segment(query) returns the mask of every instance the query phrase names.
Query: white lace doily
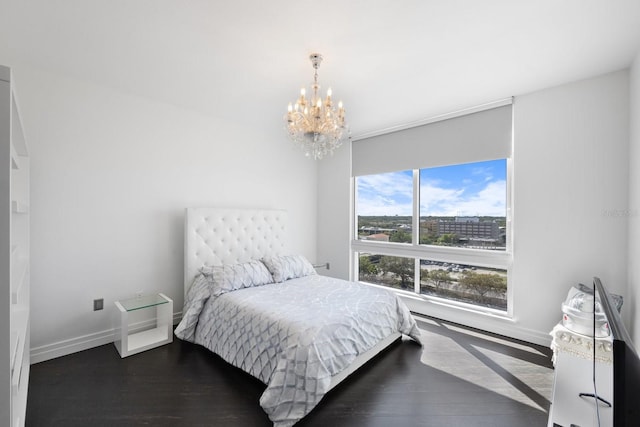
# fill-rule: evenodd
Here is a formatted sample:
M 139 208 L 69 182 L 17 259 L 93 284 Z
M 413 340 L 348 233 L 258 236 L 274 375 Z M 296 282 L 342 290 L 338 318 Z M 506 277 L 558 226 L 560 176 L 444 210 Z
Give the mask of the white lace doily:
M 556 356 L 558 352 L 565 352 L 584 359 L 593 360 L 594 352 L 594 341 L 592 337 L 576 333 L 568 329 L 559 323 L 553 329 L 550 333 L 552 340 L 550 347 L 554 352 L 552 360 L 555 366 Z M 610 336 L 603 338 L 597 338 L 595 341 L 596 348 L 595 357 L 596 361 L 609 364 L 613 363 L 613 343 Z

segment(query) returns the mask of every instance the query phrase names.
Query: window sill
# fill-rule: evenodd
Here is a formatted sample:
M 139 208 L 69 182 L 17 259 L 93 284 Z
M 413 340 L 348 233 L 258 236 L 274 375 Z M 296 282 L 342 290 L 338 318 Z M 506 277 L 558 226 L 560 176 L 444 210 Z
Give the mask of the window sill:
M 397 292 L 400 297 L 415 300 L 422 304 L 431 304 L 448 310 L 461 311 L 475 315 L 479 315 L 501 320 L 514 321 L 513 317 L 507 312 L 480 306 L 475 306 L 471 304 L 430 297 L 402 292 Z

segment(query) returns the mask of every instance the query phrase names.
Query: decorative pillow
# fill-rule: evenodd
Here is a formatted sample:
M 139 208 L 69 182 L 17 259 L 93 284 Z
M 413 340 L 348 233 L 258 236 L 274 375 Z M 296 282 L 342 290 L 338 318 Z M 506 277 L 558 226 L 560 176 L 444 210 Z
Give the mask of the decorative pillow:
M 273 277 L 274 282 L 278 283 L 290 279 L 316 274 L 316 271 L 309 261 L 302 255 L 285 255 L 283 256 L 275 256 L 263 258 L 263 262 L 271 273 Z
M 217 296 L 234 290 L 273 283 L 273 278 L 270 272 L 262 262 L 257 260 L 251 260 L 251 261 L 243 263 L 201 268 L 200 270 L 202 274 L 211 280 L 213 286 L 212 295 Z

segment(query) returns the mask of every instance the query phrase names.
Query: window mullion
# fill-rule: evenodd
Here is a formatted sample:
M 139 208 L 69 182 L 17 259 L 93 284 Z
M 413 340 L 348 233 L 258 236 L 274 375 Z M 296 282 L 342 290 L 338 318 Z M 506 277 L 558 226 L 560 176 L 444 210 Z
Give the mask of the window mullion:
M 418 247 L 420 242 L 420 178 L 419 180 L 420 172 L 418 169 L 413 169 L 413 206 L 412 229 L 412 241 L 414 247 Z M 420 292 L 420 259 L 415 257 L 414 280 L 414 290 L 418 295 Z
M 412 241 L 414 246 L 419 246 L 420 230 L 420 173 L 419 169 L 413 169 L 413 207 L 412 230 Z

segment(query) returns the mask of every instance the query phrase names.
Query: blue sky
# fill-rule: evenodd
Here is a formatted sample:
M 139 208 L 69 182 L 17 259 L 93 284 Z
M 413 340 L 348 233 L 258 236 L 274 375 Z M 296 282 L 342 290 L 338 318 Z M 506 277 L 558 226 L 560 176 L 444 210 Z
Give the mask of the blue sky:
M 444 216 L 505 216 L 506 208 L 506 159 L 424 169 L 420 170 L 420 186 L 421 216 L 429 215 Z M 361 215 L 412 215 L 412 171 L 405 171 L 382 174 L 357 177 L 357 201 L 356 214 Z

